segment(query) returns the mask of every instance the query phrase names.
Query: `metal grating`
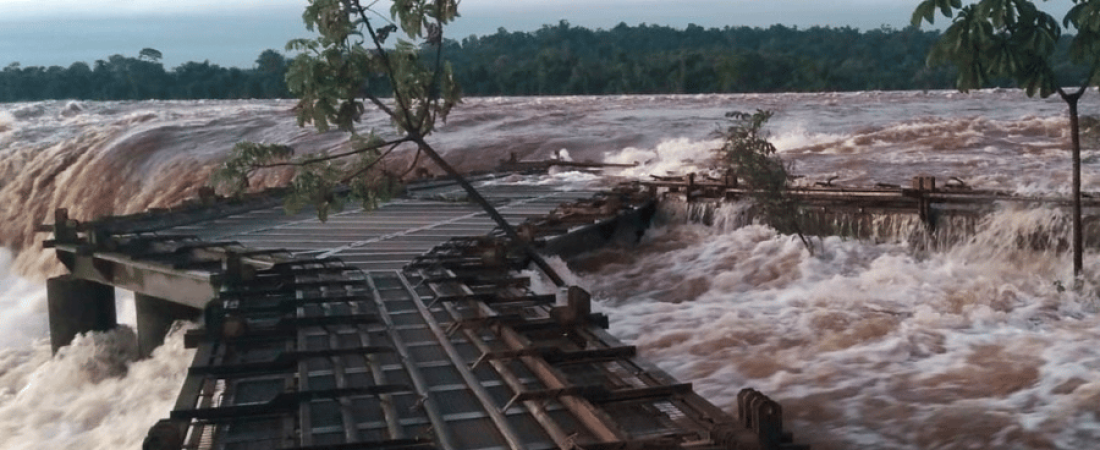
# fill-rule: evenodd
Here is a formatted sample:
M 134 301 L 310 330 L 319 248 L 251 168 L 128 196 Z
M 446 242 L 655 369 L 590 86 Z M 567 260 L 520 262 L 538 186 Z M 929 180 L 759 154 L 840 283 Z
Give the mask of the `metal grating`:
M 519 273 L 529 264 L 523 252 L 495 234 L 484 214 L 457 200 L 455 188 L 439 184 L 373 211 L 355 210 L 333 215 L 327 225 L 303 214 L 284 216 L 272 202 L 255 201 L 194 220 L 176 212 L 167 220 L 143 216 L 121 220 L 72 226 L 60 211 L 54 229 L 59 256 L 78 276 L 205 308 L 204 329 L 187 337 L 198 349 L 174 411 L 150 431 L 147 448 L 200 449 L 514 449 L 585 448 L 799 449 L 782 430 L 781 409 L 756 392 L 745 396 L 740 424 L 696 395 L 691 388 L 636 357 L 636 350 L 606 333 L 607 317 L 591 313 L 587 294 L 576 288 L 548 294 L 530 291 L 531 281 Z M 636 191 L 622 190 L 591 199 L 591 192 L 564 192 L 552 187 L 495 185 L 484 192 L 535 243 L 553 251 L 569 252 L 563 232 L 581 249 L 614 238 L 622 228 L 630 237 L 648 199 Z M 170 288 L 149 293 L 152 281 Z

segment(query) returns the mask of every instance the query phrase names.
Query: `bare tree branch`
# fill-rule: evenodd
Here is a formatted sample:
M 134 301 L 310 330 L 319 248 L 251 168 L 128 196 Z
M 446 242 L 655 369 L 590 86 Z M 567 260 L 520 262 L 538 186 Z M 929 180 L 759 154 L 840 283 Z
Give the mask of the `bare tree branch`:
M 278 163 L 273 163 L 253 166 L 258 169 L 280 167 L 301 167 L 309 165 L 333 160 L 362 153 L 366 151 L 377 149 L 387 146 L 391 146 L 391 150 L 387 150 L 387 153 L 400 144 L 413 140 L 408 137 L 404 137 L 393 141 L 384 142 L 377 145 L 360 148 L 346 152 L 299 161 Z
M 412 162 L 406 170 L 402 172 L 400 176 L 403 178 L 411 172 L 418 166 L 419 160 L 422 155 L 423 151 L 422 149 L 418 148 L 416 153 Z
M 413 133 L 415 131 L 408 128 L 413 126 L 412 118 L 409 115 L 409 101 L 403 97 L 396 78 L 394 68 L 389 58 L 388 54 L 382 46 L 381 42 L 375 30 L 365 12 L 366 10 L 360 5 L 358 0 L 351 0 L 358 8 L 358 12 L 372 40 L 376 50 L 382 59 L 383 63 L 386 67 L 386 73 L 393 87 L 394 97 L 404 118 L 406 133 Z M 418 128 L 415 132 L 419 137 L 420 131 Z
M 360 169 L 355 172 L 348 175 L 341 179 L 340 183 L 347 183 L 351 180 L 368 171 L 384 160 L 387 156 L 397 148 L 398 144 L 394 144 L 388 149 L 380 155 L 375 161 Z

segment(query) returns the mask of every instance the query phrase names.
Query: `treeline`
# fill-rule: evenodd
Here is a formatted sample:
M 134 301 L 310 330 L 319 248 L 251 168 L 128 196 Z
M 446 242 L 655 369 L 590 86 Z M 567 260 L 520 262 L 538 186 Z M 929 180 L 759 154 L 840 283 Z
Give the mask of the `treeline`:
M 954 73 L 945 68 L 926 68 L 925 55 L 940 33 L 909 28 L 902 30 L 884 28 L 862 32 L 852 28 L 813 27 L 805 30 L 778 25 L 767 28 L 733 27 L 705 29 L 691 24 L 683 30 L 662 26 L 642 25 L 634 27 L 621 24 L 609 30 L 588 30 L 563 22 L 528 33 L 499 30 L 496 34 L 453 42 L 448 52 L 467 95 L 507 95 L 759 92 L 884 90 L 950 88 Z
M 924 31 L 911 27 L 899 30 L 886 27 L 862 32 L 852 28 L 813 27 L 808 29 L 775 25 L 765 29 L 745 27 L 705 28 L 693 25 L 681 29 L 643 24 L 633 27 L 621 24 L 609 30 L 588 30 L 563 21 L 553 26 L 547 25 L 534 32 L 509 32 L 500 28 L 496 34 L 448 43 L 447 53 L 455 68 L 457 79 L 467 95 L 523 95 L 760 92 L 800 92 L 935 89 L 952 89 L 957 72 L 948 66 L 927 67 L 926 56 L 940 36 L 940 31 Z M 1086 69 L 1072 67 L 1067 56 L 1069 37 L 1060 39 L 1056 71 L 1069 86 L 1083 81 Z M 989 87 L 1011 87 L 1009 80 L 994 80 Z
M 629 26 L 622 24 L 608 30 L 589 30 L 563 21 L 532 32 L 509 32 L 502 28 L 496 34 L 445 41 L 445 54 L 454 66 L 456 78 L 467 96 L 510 95 L 576 95 L 739 92 L 780 92 L 945 89 L 954 87 L 954 68 L 925 66 L 925 58 L 941 33 L 910 28 L 899 30 L 886 27 L 865 31 L 849 28 L 816 27 L 805 29 L 775 25 L 768 28 L 732 27 L 706 29 L 692 24 L 685 29 L 649 25 Z M 224 68 L 213 64 L 189 62 L 167 71 L 159 61 L 159 52 L 143 52 L 137 59 L 115 55 L 90 65 L 77 62 L 68 67 L 20 67 L 16 62 L 0 71 L 0 101 L 21 101 L 47 99 L 193 99 L 288 98 L 283 79 L 289 60 L 276 50 L 264 50 L 252 69 Z M 1085 73 L 1072 67 L 1064 56 L 1069 38 L 1063 38 L 1057 71 L 1069 85 L 1079 83 Z M 374 81 L 369 89 L 376 94 L 386 93 L 387 83 Z M 1007 80 L 999 80 L 994 86 L 1012 86 Z
M 289 62 L 281 53 L 269 49 L 262 52 L 251 69 L 227 68 L 206 62 L 187 62 L 171 70 L 166 70 L 160 60 L 160 52 L 145 48 L 137 58 L 113 55 L 106 60 L 98 60 L 91 66 L 83 62 L 76 62 L 65 68 L 58 66 L 45 67 L 37 66 L 21 67 L 19 63 L 11 63 L 0 72 L 0 102 L 29 101 L 53 99 L 113 100 L 285 98 L 290 96 L 283 77 Z

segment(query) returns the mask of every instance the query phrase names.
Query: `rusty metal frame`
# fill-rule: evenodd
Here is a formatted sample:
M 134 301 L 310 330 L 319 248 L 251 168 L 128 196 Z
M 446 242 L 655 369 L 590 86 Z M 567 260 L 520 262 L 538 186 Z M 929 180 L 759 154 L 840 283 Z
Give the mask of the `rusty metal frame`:
M 81 224 L 58 212 L 51 244 L 76 277 L 200 308 L 207 307 L 206 331 L 188 333 L 186 342 L 199 347 L 170 418 L 157 425 L 180 438 L 178 449 L 224 445 L 234 421 L 271 416 L 282 428 L 267 436 L 281 448 L 350 450 L 359 448 L 458 449 L 460 440 L 449 424 L 494 428 L 493 444 L 521 450 L 527 442 L 551 443 L 561 448 L 794 449 L 777 404 L 758 393 L 745 394 L 740 423 L 698 396 L 691 388 L 637 358 L 637 348 L 624 345 L 606 333 L 607 316 L 591 313 L 587 294 L 570 287 L 566 296 L 531 293 L 529 280 L 515 272 L 536 261 L 528 247 L 494 236 L 458 239 L 443 243 L 407 266 L 408 272 L 364 272 L 335 258 L 297 259 L 287 251 L 250 249 L 234 241 L 209 242 L 180 234 L 152 235 L 147 232 L 247 208 L 241 205 L 187 217 L 187 210 L 160 212 Z M 564 231 L 593 233 L 605 239 L 620 226 L 638 226 L 654 203 L 638 186 L 563 206 L 546 218 L 529 220 L 523 237 L 543 246 Z M 655 414 L 660 435 L 641 432 L 627 421 L 641 413 Z M 352 408 L 352 399 L 365 396 L 380 399 L 366 423 Z M 474 409 L 454 409 L 452 401 L 432 394 L 461 390 Z M 445 374 L 457 388 L 431 389 L 428 370 L 439 367 L 435 377 Z M 413 416 L 397 411 L 396 398 L 411 402 L 409 395 L 419 397 Z M 408 435 L 404 427 L 430 425 L 431 441 Z M 517 420 L 543 428 L 538 437 L 522 436 Z M 389 301 L 398 308 L 410 325 L 397 325 Z M 370 372 L 370 384 L 353 384 L 351 375 Z M 563 415 L 584 428 L 566 429 L 556 417 Z M 342 433 L 343 443 L 328 445 L 321 441 Z M 237 400 L 258 395 L 267 400 L 241 403 Z M 282 390 L 256 382 L 271 378 Z M 488 370 L 491 384 L 481 383 Z M 499 385 L 510 391 L 489 392 Z

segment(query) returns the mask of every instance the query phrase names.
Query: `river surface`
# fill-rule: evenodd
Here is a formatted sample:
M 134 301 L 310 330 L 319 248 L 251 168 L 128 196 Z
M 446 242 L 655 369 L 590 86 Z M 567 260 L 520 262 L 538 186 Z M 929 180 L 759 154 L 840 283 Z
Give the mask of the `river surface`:
M 797 239 L 739 220 L 742 204 L 720 207 L 711 226 L 691 222 L 683 205 L 668 204 L 660 222 L 632 251 L 601 251 L 571 262 L 573 280 L 596 294 L 599 309 L 611 316 L 611 331 L 716 404 L 732 412 L 738 389 L 754 386 L 782 403 L 788 430 L 816 449 L 1087 449 L 1100 440 L 1100 313 L 1098 255 L 1088 251 L 1082 289 L 1071 290 L 1070 258 L 1052 246 L 1019 247 L 1018 238 L 1057 229 L 1066 218 L 1057 210 L 1006 208 L 986 218 L 971 239 L 936 252 L 911 247 L 905 239 L 868 241 L 823 238 L 812 256 Z M 80 220 L 171 205 L 194 194 L 233 143 L 243 140 L 286 143 L 301 151 L 336 150 L 347 142 L 339 132 L 319 135 L 295 125 L 292 101 L 62 102 L 0 104 L 0 449 L 138 449 L 149 425 L 168 415 L 191 357 L 177 332 L 149 359 L 137 361 L 132 328 L 82 336 L 54 358 L 49 355 L 44 279 L 62 272 L 32 229 L 62 206 Z M 563 176 L 598 184 L 616 179 L 705 170 L 726 111 L 773 110 L 770 138 L 804 184 L 829 180 L 838 185 L 905 184 L 918 173 L 959 179 L 971 186 L 1032 194 L 1068 193 L 1070 173 L 1066 108 L 1058 99 L 1028 99 L 1018 90 L 998 90 L 962 94 L 948 91 L 741 95 L 495 98 L 467 99 L 430 140 L 452 161 L 466 170 L 489 169 L 514 152 L 520 159 L 545 159 L 557 154 L 574 159 L 640 164 L 602 179 Z M 1097 144 L 1086 139 L 1083 174 L 1085 191 L 1100 191 Z M 1090 92 L 1080 108 L 1085 115 L 1100 114 L 1098 96 Z M 120 295 L 120 322 L 133 324 L 132 303 Z M 361 126 L 385 130 L 386 120 L 368 115 Z M 279 183 L 278 173 L 263 182 Z

